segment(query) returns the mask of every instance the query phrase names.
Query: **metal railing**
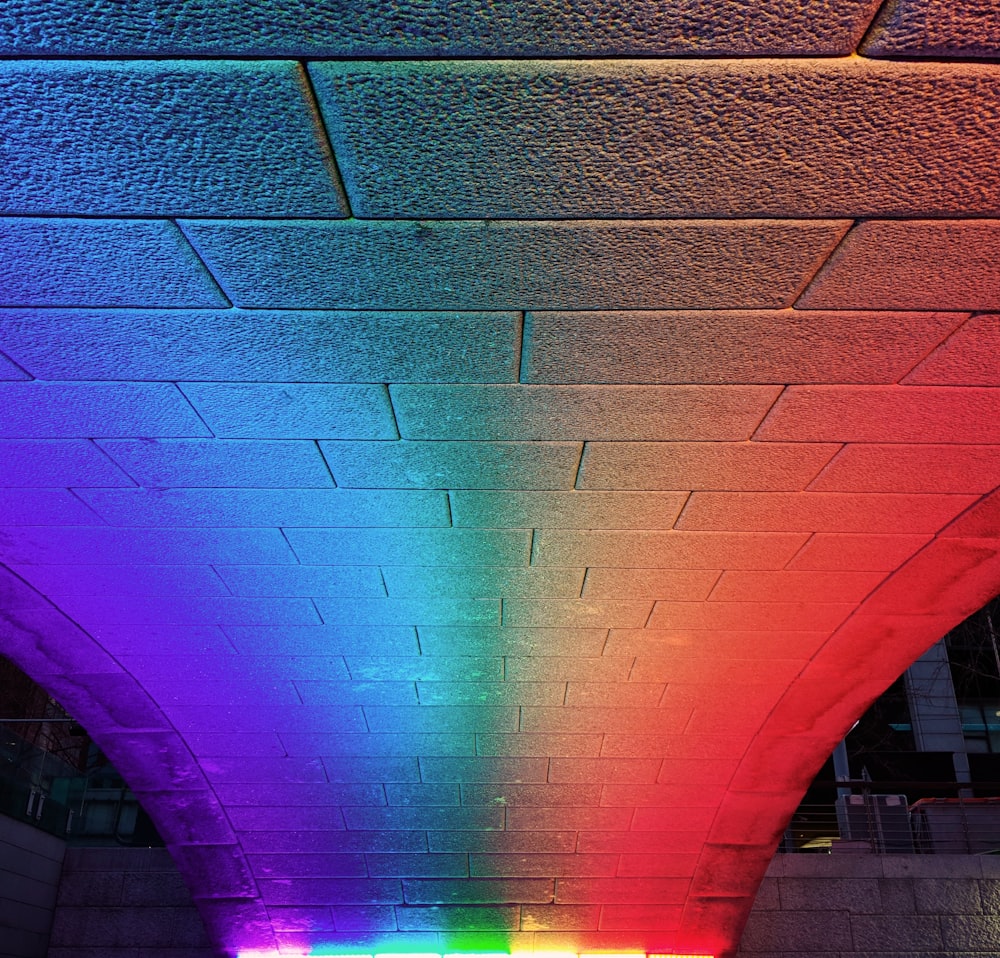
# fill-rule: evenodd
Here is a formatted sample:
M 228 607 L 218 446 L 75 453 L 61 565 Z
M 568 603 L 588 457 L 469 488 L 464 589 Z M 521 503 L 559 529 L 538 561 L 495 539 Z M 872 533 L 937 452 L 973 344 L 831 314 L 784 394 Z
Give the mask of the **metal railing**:
M 82 770 L 66 762 L 57 754 L 28 743 L 18 735 L 16 726 L 5 726 L 0 719 L 0 814 L 25 822 L 74 844 L 163 845 L 141 808 L 138 800 L 118 773 L 102 759 Z
M 780 852 L 891 854 L 1000 854 L 1000 797 L 968 797 L 926 798 L 910 803 L 904 794 L 866 792 L 840 796 L 832 805 L 802 805 L 795 813 L 779 848 Z

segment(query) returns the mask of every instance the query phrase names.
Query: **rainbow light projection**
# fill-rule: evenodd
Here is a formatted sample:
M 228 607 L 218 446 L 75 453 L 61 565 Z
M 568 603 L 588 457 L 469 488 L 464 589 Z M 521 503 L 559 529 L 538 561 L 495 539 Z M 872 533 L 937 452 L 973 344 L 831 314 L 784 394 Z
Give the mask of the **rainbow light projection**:
M 320 947 L 298 953 L 302 956 L 336 956 L 336 958 L 715 958 L 708 954 L 601 953 L 543 952 L 447 953 L 443 954 L 422 952 L 386 952 L 371 954 L 351 954 L 336 950 L 328 951 Z M 279 958 L 278 952 L 269 951 L 251 951 L 239 951 L 236 958 Z M 295 952 L 282 952 L 281 954 L 296 957 Z
M 1000 588 L 1000 379 L 997 371 L 1000 243 L 995 66 L 950 60 L 945 69 L 868 57 L 916 0 L 880 6 L 870 0 L 737 3 L 271 3 L 138 3 L 45 0 L 35 25 L 27 3 L 0 25 L 0 649 L 62 701 L 138 791 L 193 892 L 213 943 L 226 955 L 528 955 L 702 958 L 734 954 L 761 878 L 804 787 L 855 718 L 917 655 Z

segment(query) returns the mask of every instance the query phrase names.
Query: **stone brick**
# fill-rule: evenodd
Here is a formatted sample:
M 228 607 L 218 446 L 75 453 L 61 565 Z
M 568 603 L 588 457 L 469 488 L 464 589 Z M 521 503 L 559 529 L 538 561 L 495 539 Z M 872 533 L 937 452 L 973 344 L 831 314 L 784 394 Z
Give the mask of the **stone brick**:
M 758 571 L 750 572 L 731 570 L 723 573 L 711 593 L 711 600 L 721 602 L 801 602 L 822 603 L 859 602 L 884 579 L 883 573 L 843 571 L 813 572 L 791 571 L 772 572 Z
M 22 488 L 51 486 L 74 487 L 99 486 L 105 487 L 134 485 L 132 480 L 93 443 L 82 439 L 56 440 L 33 440 L 0 440 L 0 457 L 4 463 L 0 481 L 5 486 Z
M 142 379 L 148 380 L 217 381 L 222 370 L 229 381 L 298 382 L 511 382 L 516 380 L 520 318 L 515 313 L 433 312 L 422 313 L 207 310 L 180 309 L 62 310 L 57 317 L 44 309 L 0 310 L 0 346 L 36 378 L 65 380 Z M 91 347 L 98 338 L 103 346 L 98 352 Z M 164 239 L 174 235 L 161 226 Z M 168 305 L 161 297 L 154 305 Z
M 631 784 L 641 784 L 645 782 L 655 782 L 660 770 L 660 758 L 619 759 L 607 758 L 552 758 L 549 763 L 549 782 L 625 782 Z
M 270 906 L 267 911 L 273 927 L 277 931 L 335 931 L 335 924 L 329 908 L 324 906 L 309 906 L 305 907 L 287 906 Z
M 494 784 L 461 784 L 463 806 L 524 806 L 554 808 L 568 806 L 598 805 L 601 792 L 599 784 L 573 785 L 546 783 L 539 784 L 502 782 Z
M 662 708 L 656 709 L 622 708 L 588 708 L 580 707 L 568 708 L 522 707 L 521 712 L 521 726 L 524 731 L 545 732 L 590 732 L 605 731 L 611 733 L 624 732 L 628 730 L 673 733 L 682 731 L 690 716 L 690 710 L 684 706 L 679 709 Z
M 606 733 L 600 753 L 602 757 L 644 757 L 650 754 L 661 754 L 667 759 L 733 759 L 743 756 L 748 740 L 748 736 L 744 730 L 741 735 L 692 733 L 677 734 L 673 733 L 646 734 L 637 732 L 621 733 Z M 662 822 L 652 830 L 663 830 Z M 639 828 L 638 814 L 633 827 Z
M 229 594 L 224 583 L 211 566 L 172 565 L 168 566 L 137 565 L 133 566 L 79 564 L 74 565 L 19 566 L 14 569 L 43 594 L 66 596 L 80 595 L 99 596 L 115 595 L 120 596 L 223 596 Z
M 526 317 L 523 383 L 714 383 L 718 384 L 825 383 L 893 383 L 899 380 L 965 318 L 962 313 L 940 313 L 756 311 L 743 310 L 727 312 L 702 311 L 694 312 L 533 312 Z
M 781 908 L 789 912 L 832 911 L 860 914 L 881 915 L 884 911 L 880 896 L 879 882 L 875 879 L 855 878 L 798 878 L 784 877 L 778 881 Z
M 321 446 L 338 484 L 343 487 L 382 488 L 523 489 L 572 489 L 582 448 L 579 443 L 557 442 L 404 442 L 395 443 L 375 443 L 323 442 Z
M 996 390 L 972 387 L 962 389 L 925 386 L 895 387 L 791 387 L 787 388 L 755 435 L 758 440 L 945 443 L 994 443 L 1000 441 L 997 424 L 1000 405 Z
M 535 904 L 521 906 L 521 929 L 527 931 L 568 930 L 597 930 L 601 907 L 593 905 L 553 905 Z
M 454 927 L 453 922 L 460 922 L 463 929 L 475 930 L 479 929 L 498 930 L 515 929 L 519 927 L 519 908 L 515 905 L 499 907 L 408 907 L 396 909 L 397 925 L 401 931 L 438 930 L 445 931 Z
M 331 626 L 284 626 L 227 626 L 225 632 L 237 650 L 249 654 L 280 654 L 287 657 L 324 655 L 329 656 L 349 654 L 417 655 L 419 651 L 414 628 L 410 626 L 363 627 L 346 625 Z M 335 702 L 330 696 L 342 696 L 348 690 L 339 684 L 325 685 L 323 680 L 312 679 L 304 672 L 299 683 L 300 694 L 309 693 L 305 700 Z M 385 696 L 399 690 L 391 686 L 382 686 Z M 351 569 L 355 567 L 334 567 L 333 571 L 343 568 Z M 303 567 L 287 567 L 296 571 Z M 321 595 L 323 590 L 319 590 L 314 594 Z M 327 675 L 326 682 L 334 676 Z M 381 697 L 374 693 L 380 702 Z
M 167 439 L 163 440 L 139 439 L 106 440 L 98 444 L 102 450 L 140 485 L 155 487 L 175 486 L 240 488 L 331 487 L 332 479 L 315 443 L 303 441 Z
M 995 310 L 1000 304 L 997 291 L 1000 278 L 997 262 L 1000 249 L 1000 223 L 995 220 L 910 220 L 902 221 L 871 221 L 858 224 L 821 270 L 795 305 L 804 309 L 842 308 L 912 309 Z
M 450 524 L 447 500 L 443 493 L 413 490 L 271 489 L 198 489 L 104 490 L 79 490 L 78 495 L 102 518 L 115 526 L 317 526 L 321 527 L 410 526 L 445 526 Z
M 331 909 L 338 931 L 375 931 L 382 930 L 395 931 L 397 927 L 394 907 L 374 905 L 362 906 L 338 906 L 331 907 Z
M 114 565 L 125 563 L 148 564 L 184 564 L 194 555 L 207 562 L 232 563 L 236 562 L 295 563 L 295 556 L 278 530 L 228 528 L 207 530 L 179 529 L 166 533 L 162 530 L 121 529 L 96 526 L 64 529 L 57 542 L 31 527 L 6 530 L 0 538 L 0 559 L 8 563 L 41 564 L 88 563 Z
M 884 493 L 729 493 L 693 492 L 676 524 L 677 529 L 687 530 L 804 531 L 817 532 L 934 533 L 976 500 L 973 496 Z
M 600 929 L 604 931 L 651 931 L 661 933 L 666 930 L 673 930 L 680 926 L 683 909 L 677 906 L 649 904 L 635 905 L 608 903 L 601 907 Z
M 351 677 L 356 681 L 377 682 L 386 680 L 424 682 L 442 681 L 446 682 L 461 681 L 479 682 L 500 681 L 503 675 L 503 660 L 498 656 L 456 655 L 452 656 L 423 656 L 387 655 L 383 656 L 350 656 L 346 660 Z
M 399 310 L 654 309 L 669 303 L 683 309 L 790 307 L 805 281 L 813 274 L 849 225 L 843 221 L 752 220 L 718 221 L 588 220 L 566 223 L 540 220 L 428 221 L 185 221 L 184 228 L 235 305 L 252 308 Z M 517 157 L 518 167 L 531 168 L 523 153 Z M 543 215 L 554 215 L 550 195 Z M 503 152 L 515 155 L 508 143 Z
M 475 705 L 465 706 L 450 705 L 436 706 L 422 704 L 418 706 L 387 707 L 366 706 L 364 710 L 367 724 L 371 732 L 386 732 L 404 729 L 408 732 L 516 731 L 518 723 L 518 708 L 511 706 Z
M 609 4 L 598 19 L 589 7 L 553 10 L 536 0 L 506 0 L 502 3 L 433 3 L 394 10 L 345 8 L 332 3 L 287 2 L 266 17 L 231 0 L 204 7 L 182 0 L 164 6 L 163 21 L 140 21 L 112 3 L 97 17 L 87 17 L 71 0 L 16 0 L 0 23 L 0 53 L 37 56 L 66 53 L 81 56 L 244 56 L 301 58 L 355 56 L 431 56 L 716 55 L 845 54 L 853 50 L 876 6 L 871 0 L 852 0 L 841 7 L 820 7 L 807 17 L 797 5 L 783 0 L 721 8 L 708 4 L 665 9 L 652 3 Z M 31 31 L 24 27 L 30 13 Z
M 1000 386 L 1000 373 L 989 359 L 1000 347 L 1000 315 L 974 315 L 946 340 L 903 380 L 905 384 Z
M 682 904 L 690 882 L 688 878 L 679 879 L 665 878 L 562 878 L 557 881 L 555 903 L 602 903 L 613 902 L 623 904 Z
M 423 755 L 470 755 L 474 753 L 474 738 L 472 733 L 350 733 L 346 734 L 286 733 L 282 737 L 290 754 L 297 755 L 323 754 L 327 762 L 335 764 L 358 757 L 403 757 Z
M 588 442 L 585 446 L 577 488 L 583 489 L 694 489 L 763 491 L 800 490 L 806 487 L 839 448 L 835 445 L 822 443 L 768 444 L 737 442 Z
M 628 492 L 516 492 L 504 490 L 491 492 L 457 491 L 450 495 L 453 519 L 455 526 L 490 527 L 515 527 L 649 529 L 667 529 L 672 528 L 688 493 Z
M 541 599 L 522 599 L 513 598 L 503 600 L 503 622 L 516 627 L 556 627 L 560 625 L 586 627 L 600 626 L 605 627 L 638 628 L 643 627 L 649 618 L 654 604 L 648 600 Z
M 398 437 L 385 388 L 377 385 L 196 383 L 187 383 L 182 386 L 184 393 L 216 435 L 222 438 L 386 440 Z
M 220 799 L 227 807 L 264 805 L 271 801 L 287 808 L 302 805 L 384 805 L 386 801 L 383 785 L 371 782 L 350 784 L 328 783 L 299 784 L 219 785 L 214 790 Z M 394 782 L 399 772 L 386 766 L 377 769 L 369 768 L 365 769 L 366 774 L 381 773 Z
M 187 436 L 208 436 L 209 432 L 181 393 L 171 384 L 119 382 L 115 383 L 0 382 L 0 408 L 4 409 L 0 423 L 0 436 L 17 439 L 83 438 L 97 436 L 114 437 L 137 434 L 152 437 Z
M 559 807 L 556 819 L 561 827 L 567 829 L 626 830 L 632 816 L 631 809 L 611 807 Z M 554 810 L 546 807 L 535 807 L 515 806 L 507 809 L 506 827 L 508 831 L 546 832 L 551 830 L 554 817 Z
M 494 733 L 481 733 L 477 735 L 477 754 L 482 756 L 537 757 L 597 757 L 601 751 L 602 738 L 600 733 L 529 733 L 519 732 L 514 734 Z
M 914 883 L 905 879 L 889 878 L 878 878 L 879 894 L 885 914 L 894 915 L 903 915 L 914 914 L 916 910 Z
M 885 915 L 852 915 L 850 921 L 854 947 L 859 951 L 872 951 L 887 953 L 911 950 L 929 952 L 942 951 L 946 947 L 942 935 L 942 925 L 949 919 L 936 916 L 907 915 L 898 917 Z
M 700 601 L 706 599 L 721 573 L 713 570 L 687 570 L 625 569 L 592 567 L 587 569 L 581 596 L 586 599 L 658 599 L 670 601 Z
M 428 833 L 428 841 L 431 851 L 452 852 L 512 854 L 519 853 L 570 853 L 576 849 L 576 833 L 572 831 L 504 831 L 500 832 L 434 831 Z
M 596 566 L 626 568 L 642 567 L 666 569 L 781 569 L 805 542 L 807 537 L 800 533 L 667 531 L 588 531 L 538 529 L 535 534 L 533 563 L 547 566 Z
M 988 9 L 974 3 L 963 2 L 951 3 L 940 0 L 904 0 L 889 7 L 883 7 L 860 48 L 864 55 L 873 57 L 892 56 L 949 58 L 970 57 L 995 58 L 1000 50 L 1000 32 Z
M 426 851 L 427 845 L 426 831 L 389 830 L 371 831 L 354 830 L 350 831 L 324 831 L 308 830 L 281 832 L 255 831 L 241 833 L 240 840 L 247 854 L 277 854 L 310 855 L 316 854 L 317 841 L 322 841 L 323 854 L 336 855 L 375 852 L 415 852 Z
M 486 903 L 521 902 L 526 903 L 551 902 L 553 897 L 553 879 L 520 878 L 515 880 L 492 879 L 442 880 L 404 880 L 403 886 L 406 903 L 413 904 Z
M 234 595 L 246 596 L 355 597 L 384 597 L 385 590 L 377 568 L 366 566 L 325 567 L 321 566 L 220 566 L 213 569 Z M 286 633 L 291 646 L 282 644 L 282 649 L 294 650 L 294 633 Z M 335 639 L 337 632 L 328 629 L 325 637 Z M 271 636 L 280 634 L 276 631 Z
M 821 955 L 833 949 L 852 951 L 852 920 L 847 913 L 831 910 L 813 912 L 809 914 L 768 911 L 756 911 L 751 913 L 740 943 L 741 949 L 749 954 L 780 949 L 781 953 L 797 950 L 809 955 Z
M 315 607 L 308 599 L 264 598 L 260 599 L 226 596 L 190 596 L 181 604 L 173 597 L 143 596 L 88 596 L 58 596 L 59 606 L 86 629 L 103 623 L 114 624 L 163 625 L 230 624 L 296 624 L 321 623 Z
M 316 905 L 339 904 L 367 904 L 394 903 L 402 900 L 400 881 L 392 879 L 329 879 L 301 878 L 292 883 L 281 880 L 264 879 L 259 881 L 261 899 L 267 904 L 293 904 Z
M 537 655 L 508 655 L 505 660 L 505 679 L 513 681 L 564 681 L 623 682 L 628 680 L 633 661 L 632 656 L 603 656 L 597 657 L 547 656 Z
M 968 916 L 982 914 L 983 904 L 980 894 L 980 883 L 974 879 L 918 879 L 913 882 L 916 910 L 918 914 L 933 915 L 961 915 Z
M 853 611 L 855 605 L 844 602 L 811 603 L 806 601 L 792 602 L 689 602 L 656 602 L 647 624 L 652 629 L 765 630 L 771 627 L 787 631 L 814 629 L 831 630 L 841 624 Z M 636 681 L 656 681 L 644 672 L 632 674 Z
M 487 567 L 451 568 L 384 566 L 381 571 L 389 597 L 444 596 L 471 597 L 517 597 L 530 598 L 563 597 L 579 597 L 584 573 L 583 569 Z
M 55 526 L 94 525 L 98 515 L 67 489 L 0 489 L 0 515 L 5 526 Z
M 991 491 L 1000 481 L 1000 466 L 994 448 L 980 445 L 884 444 L 847 444 L 809 486 L 809 490 L 825 492 L 938 493 L 983 493 Z
M 477 682 L 441 682 L 416 683 L 421 706 L 518 705 L 562 705 L 566 697 L 566 684 L 559 682 L 527 682 L 505 681 L 501 683 Z
M 384 787 L 385 793 L 385 804 L 392 805 L 419 806 L 429 806 L 460 805 L 460 793 L 457 783 L 430 783 L 423 781 L 418 784 L 391 784 L 387 783 Z
M 936 68 L 846 58 L 828 61 L 625 62 L 618 61 L 479 63 L 322 63 L 310 68 L 354 211 L 365 217 L 440 216 L 503 218 L 613 216 L 625 211 L 634 216 L 872 216 L 881 214 L 940 215 L 996 205 L 996 180 L 981 171 L 990 170 L 987 121 L 958 110 L 959 98 L 995 97 L 995 75 L 972 66 Z M 429 114 L 440 117 L 433 144 L 419 137 L 409 118 Z M 923 164 L 953 164 L 957 175 L 946 179 L 922 177 Z M 576 135 L 539 139 L 536 130 L 556 127 Z M 632 138 L 614 136 L 622 128 L 638 131 Z
M 486 652 L 499 655 L 530 656 L 536 655 L 559 656 L 585 656 L 596 657 L 601 655 L 608 633 L 608 629 L 556 628 L 552 629 L 469 627 L 425 627 L 419 629 L 421 651 L 424 656 L 453 655 Z
M 316 598 L 314 603 L 325 623 L 333 625 L 391 625 L 426 624 L 431 625 L 500 624 L 500 603 L 495 599 L 427 598 L 419 599 L 365 598 L 347 599 Z
M 666 687 L 664 683 L 620 682 L 569 682 L 566 687 L 564 704 L 569 707 L 652 708 L 660 704 Z M 541 705 L 559 703 L 536 703 Z
M 392 681 L 338 681 L 332 678 L 324 680 L 296 679 L 296 689 L 306 706 L 326 706 L 417 705 L 417 700 L 414 682 Z M 316 674 L 317 667 L 326 663 L 309 656 L 305 661 L 304 674 Z M 361 730 L 365 726 L 360 724 L 356 730 Z M 349 675 L 345 667 L 344 676 Z M 328 668 L 328 672 L 333 672 L 333 668 Z
M 347 565 L 384 563 L 391 564 L 409 564 L 419 558 L 420 564 L 446 566 L 477 565 L 527 566 L 529 535 L 527 530 L 405 529 L 332 530 L 299 528 L 287 530 L 288 541 L 302 562 L 312 564 Z
M 469 875 L 469 857 L 463 854 L 369 854 L 365 856 L 369 873 L 373 877 L 429 878 L 440 877 L 465 877 Z
M 184 307 L 226 306 L 228 302 L 183 235 L 171 222 L 135 220 L 3 217 L 0 221 L 0 246 L 5 254 L 0 270 L 0 304 L 7 306 Z
M 0 100 L 9 155 L 33 175 L 8 179 L 2 200 L 5 211 L 24 214 L 239 215 L 288 215 L 293 209 L 302 214 L 344 216 L 347 208 L 318 131 L 318 123 L 300 66 L 292 63 L 216 61 L 104 61 L 96 62 L 7 60 L 0 75 Z M 93 103 L 101 102 L 101 120 L 96 122 Z
M 469 783 L 474 782 L 494 782 L 512 784 L 528 782 L 543 782 L 547 781 L 548 758 L 478 756 L 467 758 L 420 757 L 421 780 L 425 782 Z
M 660 629 L 620 630 L 616 629 L 610 631 L 604 655 L 640 654 L 665 657 L 680 654 L 689 657 L 704 657 L 715 660 L 735 654 L 738 658 L 808 658 L 828 638 L 828 633 L 816 631 L 793 632 L 778 630 L 771 631 L 725 630 L 707 632 L 695 629 Z
M 532 851 L 521 854 L 470 854 L 469 864 L 472 875 L 482 877 L 505 877 L 518 878 L 531 876 L 550 877 L 612 877 L 616 874 L 619 856 L 615 854 L 556 854 Z
M 556 386 L 542 385 L 454 386 L 392 386 L 391 393 L 401 436 L 415 440 L 584 440 L 698 440 L 719 441 L 748 439 L 778 395 L 774 386 Z
M 892 571 L 901 565 L 929 541 L 930 535 L 819 533 L 812 536 L 788 564 L 789 570 L 828 571 L 855 570 Z

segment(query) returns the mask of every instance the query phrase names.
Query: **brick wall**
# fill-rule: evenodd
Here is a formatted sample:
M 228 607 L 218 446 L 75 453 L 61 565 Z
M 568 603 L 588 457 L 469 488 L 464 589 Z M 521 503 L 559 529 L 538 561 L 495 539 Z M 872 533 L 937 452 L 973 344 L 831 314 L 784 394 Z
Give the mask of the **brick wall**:
M 981 856 L 790 856 L 775 857 L 759 892 L 739 948 L 739 958 L 917 958 L 966 958 L 1000 954 L 1000 859 Z
M 47 958 L 215 958 L 200 917 L 169 853 L 164 849 L 72 848 L 66 853 Z
M 984 958 L 1000 953 L 1000 859 L 982 856 L 841 856 L 801 855 L 775 857 L 759 892 L 738 953 L 739 958 L 933 958 Z M 48 958 L 214 958 L 197 911 L 167 852 L 162 849 L 70 849 L 66 855 Z M 0 955 L 27 956 L 46 952 L 4 952 Z

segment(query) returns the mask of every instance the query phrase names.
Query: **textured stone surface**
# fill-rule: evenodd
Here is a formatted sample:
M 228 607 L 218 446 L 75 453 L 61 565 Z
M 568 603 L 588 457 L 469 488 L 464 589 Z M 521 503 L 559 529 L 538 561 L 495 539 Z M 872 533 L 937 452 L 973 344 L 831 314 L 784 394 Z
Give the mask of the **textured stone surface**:
M 346 210 L 329 154 L 318 137 L 317 121 L 300 67 L 293 63 L 108 61 L 92 62 L 22 60 L 0 64 L 0 108 L 6 160 L 23 173 L 6 178 L 0 194 L 0 209 L 9 214 L 287 215 L 294 209 L 314 215 L 343 216 Z
M 681 308 L 776 308 L 789 306 L 849 225 L 842 222 L 685 221 L 467 222 L 186 221 L 182 226 L 236 305 L 253 308 L 401 309 L 407 310 L 612 309 L 655 309 L 667 302 Z
M 1000 52 L 1000 27 L 991 6 L 974 0 L 900 0 L 882 8 L 861 48 L 863 55 L 875 57 L 901 56 L 939 58 L 996 58 Z
M 896 382 L 965 318 L 960 314 L 870 312 L 866 313 L 777 310 L 766 312 L 533 312 L 526 319 L 523 382 L 552 383 L 755 383 Z
M 988 117 L 964 109 L 968 99 L 994 99 L 1000 77 L 990 66 L 893 63 L 849 58 L 825 61 L 584 61 L 357 63 L 316 63 L 310 69 L 354 212 L 365 217 L 797 216 L 960 215 L 972 204 L 982 213 L 1000 208 L 1000 181 L 992 162 Z M 410 118 L 432 112 L 439 118 L 434 139 L 426 139 Z
M 175 225 L 161 221 L 28 218 L 0 218 L 0 303 L 12 306 L 138 306 L 201 307 L 226 305 L 226 299 Z
M 872 0 L 857 0 L 806 11 L 790 0 L 770 0 L 766 3 L 736 2 L 721 5 L 690 0 L 667 7 L 648 2 L 629 4 L 616 2 L 568 7 L 540 0 L 508 0 L 500 4 L 469 0 L 461 3 L 351 4 L 292 2 L 273 8 L 263 3 L 220 2 L 208 4 L 194 0 L 133 0 L 125 5 L 106 0 L 46 0 L 42 3 L 13 0 L 0 18 L 0 53 L 39 56 L 71 53 L 77 55 L 225 56 L 235 54 L 265 57 L 438 56 L 783 54 L 788 53 L 844 54 L 853 49 L 878 5 Z
M 216 380 L 222 368 L 230 381 L 311 382 L 469 382 L 514 381 L 520 320 L 515 314 L 479 313 L 352 313 L 287 311 L 82 311 L 6 310 L 0 313 L 0 346 L 34 376 L 46 379 L 111 379 Z M 106 345 L 98 354 L 91 347 L 96 336 Z
M 1000 275 L 997 264 L 1000 253 L 1000 223 L 994 220 L 919 221 L 865 221 L 854 227 L 796 304 L 803 309 L 853 309 L 864 305 L 880 309 L 940 309 L 947 303 L 948 308 L 986 310 L 1000 306 Z
M 978 7 L 871 0 L 558 4 L 549 0 L 391 4 L 150 0 L 11 0 L 0 12 L 0 103 L 4 109 L 0 349 L 0 646 L 85 724 L 142 796 L 198 901 L 208 938 L 156 954 L 172 920 L 187 941 L 175 879 L 95 877 L 80 901 L 107 887 L 160 913 L 142 943 L 124 902 L 65 905 L 74 936 L 101 917 L 122 955 L 58 944 L 52 958 L 203 958 L 208 939 L 230 954 L 520 949 L 732 956 L 772 850 L 811 775 L 871 700 L 936 639 L 1000 589 L 997 266 L 996 64 L 925 58 L 937 33 L 969 28 L 961 43 L 984 59 Z M 934 955 L 995 944 L 990 858 L 960 863 L 789 856 L 775 865 L 743 944 L 763 956 Z M 898 40 L 924 60 L 872 60 L 853 55 L 863 35 L 867 50 Z

